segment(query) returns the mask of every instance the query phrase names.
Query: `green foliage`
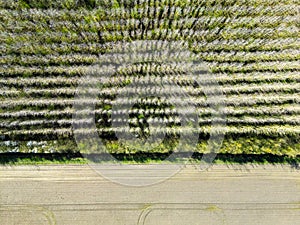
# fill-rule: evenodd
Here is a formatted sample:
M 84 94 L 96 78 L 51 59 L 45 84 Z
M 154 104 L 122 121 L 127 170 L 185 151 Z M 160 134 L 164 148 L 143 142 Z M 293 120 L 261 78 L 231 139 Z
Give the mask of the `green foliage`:
M 144 0 L 138 1 L 74 0 L 0 0 L 1 34 L 0 85 L 0 137 L 5 136 L 6 140 L 17 141 L 17 145 L 0 145 L 1 151 L 38 152 L 53 152 L 76 151 L 76 145 L 72 140 L 72 99 L 79 80 L 88 66 L 98 62 L 98 57 L 116 47 L 115 42 L 122 42 L 138 40 L 183 40 L 189 43 L 190 49 L 199 56 L 199 60 L 205 61 L 218 80 L 226 97 L 227 136 L 220 150 L 221 154 L 244 155 L 269 154 L 291 157 L 299 156 L 299 68 L 300 53 L 299 32 L 299 1 L 293 0 L 209 0 L 205 1 L 191 0 Z M 113 131 L 107 130 L 111 114 L 111 101 L 116 93 L 115 88 L 131 84 L 131 78 L 143 76 L 140 72 L 118 74 L 118 82 L 112 82 L 104 85 L 104 92 L 100 96 L 101 100 L 96 107 L 97 112 L 96 119 L 105 119 L 98 127 L 100 131 L 107 134 L 106 147 L 113 153 L 135 154 L 141 146 L 132 149 L 114 141 Z M 200 121 L 201 129 L 200 135 L 207 136 L 209 129 L 209 118 L 211 114 L 203 102 L 203 93 L 198 90 L 197 94 L 193 93 L 194 101 L 202 109 Z M 139 113 L 132 114 L 131 121 L 135 119 L 144 120 L 148 118 L 147 110 L 165 108 L 158 100 L 154 105 L 142 104 Z M 174 137 L 152 149 L 152 153 L 167 153 L 173 149 L 178 139 Z M 179 79 L 175 78 L 164 65 L 157 70 L 182 85 Z M 154 116 L 171 121 L 171 114 L 163 110 Z M 199 154 L 204 152 L 208 144 L 204 141 L 200 141 L 197 150 Z M 47 142 L 43 145 L 26 145 L 33 139 Z M 145 123 L 132 123 L 132 127 L 147 128 Z M 170 127 L 176 126 L 170 123 Z

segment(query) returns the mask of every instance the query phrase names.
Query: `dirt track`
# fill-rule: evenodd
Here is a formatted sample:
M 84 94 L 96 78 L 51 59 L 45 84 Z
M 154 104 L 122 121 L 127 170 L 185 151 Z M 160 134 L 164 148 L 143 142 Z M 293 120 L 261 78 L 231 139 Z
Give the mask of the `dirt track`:
M 110 225 L 141 225 L 168 224 L 176 225 L 221 224 L 246 225 L 251 224 L 275 225 L 279 224 L 286 225 L 300 225 L 300 171 L 287 166 L 257 166 L 253 165 L 241 166 L 216 165 L 204 172 L 199 172 L 194 166 L 189 165 L 176 175 L 168 180 L 156 185 L 145 187 L 128 187 L 114 183 L 101 177 L 87 165 L 79 166 L 34 166 L 0 167 L 0 225 L 33 225 L 37 224 L 74 225 L 78 224 L 91 225 L 97 224 Z

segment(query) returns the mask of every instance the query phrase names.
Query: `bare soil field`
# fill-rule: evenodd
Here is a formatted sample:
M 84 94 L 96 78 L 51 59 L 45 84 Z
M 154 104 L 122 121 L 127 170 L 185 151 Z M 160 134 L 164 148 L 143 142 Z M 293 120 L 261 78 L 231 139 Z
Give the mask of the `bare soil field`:
M 255 165 L 251 164 L 243 165 L 231 164 L 233 165 L 214 165 L 206 171 L 200 171 L 193 165 L 186 165 L 182 171 L 165 181 L 155 185 L 140 187 L 131 187 L 114 183 L 104 178 L 87 165 L 60 165 L 26 166 L 0 166 L 0 225 L 7 225 L 17 224 L 22 225 L 48 224 L 55 225 L 69 225 L 83 224 L 90 225 L 97 224 L 114 225 L 170 224 L 174 225 L 209 224 L 262 224 L 266 225 L 271 224 L 293 225 L 300 224 L 300 181 L 299 170 L 292 168 L 288 165 Z M 120 175 L 123 171 L 117 171 L 115 175 Z

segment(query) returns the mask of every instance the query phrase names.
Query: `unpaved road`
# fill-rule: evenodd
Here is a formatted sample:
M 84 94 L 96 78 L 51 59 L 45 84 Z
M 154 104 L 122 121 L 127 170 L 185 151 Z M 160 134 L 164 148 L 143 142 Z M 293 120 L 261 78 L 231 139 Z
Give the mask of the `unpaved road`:
M 87 165 L 72 165 L 58 166 L 20 166 L 14 167 L 4 166 L 0 167 L 0 225 L 41 225 L 45 224 L 49 225 L 102 225 L 190 225 L 211 224 L 216 225 L 220 224 L 239 225 L 257 224 L 268 225 L 300 225 L 300 170 L 293 169 L 289 165 L 265 166 L 249 165 L 245 166 L 231 165 L 215 165 L 207 171 L 201 173 L 191 165 L 186 166 L 180 173 L 162 183 L 145 187 L 129 187 L 114 183 L 102 177 Z

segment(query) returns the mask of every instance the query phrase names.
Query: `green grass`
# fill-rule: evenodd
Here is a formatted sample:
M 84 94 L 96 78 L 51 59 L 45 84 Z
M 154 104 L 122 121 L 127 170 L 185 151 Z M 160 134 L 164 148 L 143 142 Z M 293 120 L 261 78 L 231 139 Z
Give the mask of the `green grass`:
M 86 165 L 89 163 L 111 163 L 110 159 L 106 160 L 104 156 L 98 155 L 95 158 L 101 159 L 101 161 L 91 161 L 85 158 L 79 153 L 6 153 L 0 153 L 0 165 L 5 166 L 32 165 L 53 165 L 62 164 L 69 165 L 73 164 L 78 165 Z M 281 156 L 270 154 L 260 154 L 262 155 L 254 154 L 218 154 L 212 164 L 283 164 L 287 164 L 296 169 L 300 169 L 300 157 Z M 190 159 L 187 158 L 187 154 L 183 154 L 177 155 L 173 161 L 163 161 L 170 154 L 166 153 L 157 153 L 153 154 L 139 153 L 133 154 L 112 154 L 115 158 L 125 164 L 144 164 L 167 163 L 177 163 L 188 159 L 190 163 L 194 163 L 195 164 L 200 163 L 203 154 L 198 153 L 194 153 Z

